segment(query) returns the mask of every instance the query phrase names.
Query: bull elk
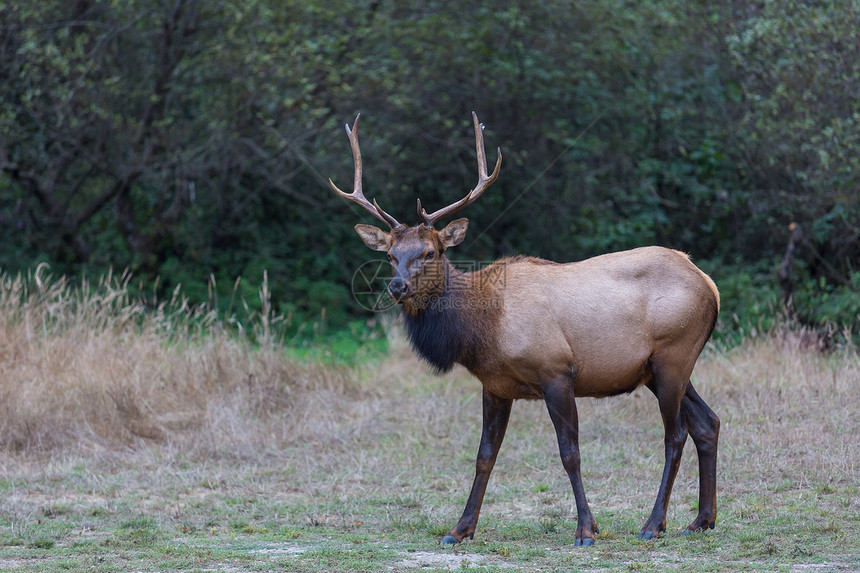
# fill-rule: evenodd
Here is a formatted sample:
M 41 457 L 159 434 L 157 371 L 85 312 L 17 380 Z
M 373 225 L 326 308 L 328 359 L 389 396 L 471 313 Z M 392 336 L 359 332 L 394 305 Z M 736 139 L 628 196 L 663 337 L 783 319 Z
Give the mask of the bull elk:
M 719 420 L 689 382 L 692 370 L 715 325 L 719 309 L 719 293 L 713 281 L 680 252 L 659 247 L 645 247 L 563 264 L 525 256 L 501 259 L 480 270 L 468 273 L 457 270 L 443 253 L 463 241 L 469 221 L 462 217 L 437 230 L 435 223 L 475 202 L 500 175 L 501 150 L 492 173 L 488 175 L 481 125 L 473 111 L 478 169 L 478 185 L 460 200 L 429 215 L 418 200 L 419 225 L 406 227 L 363 195 L 361 155 L 357 135 L 358 119 L 346 128 L 354 158 L 354 189 L 348 194 L 329 183 L 341 197 L 356 203 L 390 227 L 389 231 L 359 223 L 354 229 L 370 249 L 386 252 L 394 273 L 387 292 L 402 308 L 409 340 L 414 350 L 440 373 L 459 363 L 479 379 L 483 387 L 483 428 L 477 455 L 475 478 L 461 519 L 440 542 L 449 545 L 473 538 L 486 487 L 508 424 L 512 403 L 516 399 L 543 399 L 555 428 L 562 464 L 570 479 L 577 510 L 576 545 L 592 545 L 599 530 L 588 504 L 581 479 L 576 397 L 609 397 L 631 392 L 644 384 L 657 398 L 665 432 L 665 463 L 654 507 L 638 536 L 650 540 L 665 531 L 667 507 L 687 436 L 692 434 L 699 460 L 699 513 L 684 533 L 714 528 L 716 515 L 716 472 Z

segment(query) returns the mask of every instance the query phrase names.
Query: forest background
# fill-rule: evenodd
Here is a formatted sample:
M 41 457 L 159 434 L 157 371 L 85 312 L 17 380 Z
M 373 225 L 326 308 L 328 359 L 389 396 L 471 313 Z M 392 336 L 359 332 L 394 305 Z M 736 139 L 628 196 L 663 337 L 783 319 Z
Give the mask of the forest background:
M 477 181 L 470 111 L 483 121 L 490 164 L 499 146 L 505 156 L 499 180 L 468 212 L 470 235 L 454 256 L 480 262 L 519 252 L 565 262 L 640 245 L 658 244 L 686 251 L 719 284 L 723 297 L 722 334 L 772 327 L 789 292 L 793 319 L 808 326 L 856 325 L 860 306 L 860 129 L 860 4 L 853 2 L 774 1 L 586 0 L 579 2 L 400 1 L 340 2 L 257 0 L 206 2 L 191 0 L 21 0 L 0 3 L 0 267 L 8 276 L 48 262 L 51 274 L 91 279 L 128 268 L 129 286 L 153 305 L 180 287 L 190 302 L 214 304 L 227 314 L 255 312 L 270 299 L 293 341 L 373 330 L 374 317 L 350 295 L 353 276 L 363 263 L 377 259 L 352 232 L 354 223 L 372 221 L 329 189 L 328 178 L 349 189 L 354 166 L 343 126 L 360 112 L 365 192 L 401 220 L 416 222 L 415 198 L 433 210 L 460 198 Z

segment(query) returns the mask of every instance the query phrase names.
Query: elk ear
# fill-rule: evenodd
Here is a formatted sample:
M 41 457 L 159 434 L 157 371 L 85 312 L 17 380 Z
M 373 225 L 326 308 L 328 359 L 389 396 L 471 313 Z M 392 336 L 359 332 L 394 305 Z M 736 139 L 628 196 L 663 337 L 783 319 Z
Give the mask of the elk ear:
M 443 229 L 439 232 L 439 236 L 445 248 L 456 246 L 464 240 L 468 226 L 468 219 L 462 218 L 451 222 Z
M 356 232 L 366 245 L 369 248 L 376 251 L 388 251 L 391 245 L 391 235 L 375 226 L 362 224 L 355 225 Z

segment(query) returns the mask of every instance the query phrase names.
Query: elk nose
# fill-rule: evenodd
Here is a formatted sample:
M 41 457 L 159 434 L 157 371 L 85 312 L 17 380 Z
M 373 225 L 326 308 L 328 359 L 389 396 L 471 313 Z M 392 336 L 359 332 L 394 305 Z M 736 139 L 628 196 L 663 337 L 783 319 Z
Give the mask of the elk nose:
M 390 283 L 388 289 L 391 296 L 396 300 L 403 298 L 408 292 L 408 286 L 404 280 L 399 277 L 395 277 Z

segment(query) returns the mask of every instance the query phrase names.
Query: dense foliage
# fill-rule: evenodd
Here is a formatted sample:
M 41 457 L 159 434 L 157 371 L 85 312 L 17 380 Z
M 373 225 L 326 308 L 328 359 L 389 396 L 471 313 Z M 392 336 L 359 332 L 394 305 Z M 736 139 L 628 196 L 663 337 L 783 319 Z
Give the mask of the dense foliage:
M 432 210 L 459 198 L 476 180 L 470 110 L 476 110 L 484 125 L 488 150 L 501 147 L 505 157 L 499 182 L 467 212 L 472 233 L 457 255 L 481 262 L 518 251 L 563 261 L 645 244 L 661 244 L 688 251 L 717 281 L 723 291 L 725 324 L 768 323 L 780 308 L 777 271 L 795 221 L 803 231 L 789 269 L 796 316 L 808 323 L 856 321 L 860 308 L 860 206 L 857 177 L 860 172 L 860 3 L 797 1 L 706 2 L 597 0 L 494 3 L 374 0 L 369 2 L 138 0 L 22 0 L 0 5 L 0 267 L 14 271 L 46 260 L 56 272 L 79 274 L 126 268 L 167 293 L 181 282 L 190 298 L 209 298 L 213 282 L 223 301 L 252 294 L 266 269 L 273 301 L 295 326 L 320 320 L 337 326 L 368 317 L 350 297 L 350 278 L 363 261 L 375 258 L 352 233 L 351 225 L 369 218 L 333 195 L 327 177 L 349 188 L 353 162 L 342 126 L 360 113 L 366 191 L 399 219 L 413 222 L 416 196 Z M 239 293 L 230 292 L 240 275 Z

